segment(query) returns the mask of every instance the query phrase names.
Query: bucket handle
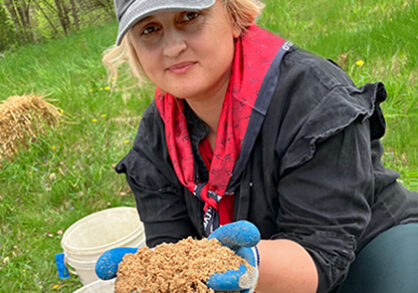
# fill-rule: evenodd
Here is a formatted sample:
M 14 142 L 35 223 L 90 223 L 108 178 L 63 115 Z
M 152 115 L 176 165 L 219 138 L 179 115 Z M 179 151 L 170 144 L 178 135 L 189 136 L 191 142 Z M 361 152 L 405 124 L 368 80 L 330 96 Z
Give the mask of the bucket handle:
M 68 269 L 65 264 L 64 257 L 65 259 L 65 257 L 64 253 L 58 253 L 56 254 L 55 255 L 55 260 L 58 274 L 60 279 L 67 279 L 70 277 Z
M 64 253 L 64 264 L 65 266 L 71 274 L 78 276 L 77 272 L 74 270 L 72 268 L 68 263 L 67 257 Z

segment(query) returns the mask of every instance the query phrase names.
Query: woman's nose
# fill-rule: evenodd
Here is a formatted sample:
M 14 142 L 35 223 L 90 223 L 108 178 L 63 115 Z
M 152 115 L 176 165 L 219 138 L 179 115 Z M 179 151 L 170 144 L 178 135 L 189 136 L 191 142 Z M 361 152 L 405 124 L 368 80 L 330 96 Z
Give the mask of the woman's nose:
M 163 53 L 165 56 L 173 58 L 178 56 L 187 48 L 187 44 L 183 37 L 182 37 L 180 33 L 175 32 L 171 30 L 172 31 L 166 31 L 164 35 Z

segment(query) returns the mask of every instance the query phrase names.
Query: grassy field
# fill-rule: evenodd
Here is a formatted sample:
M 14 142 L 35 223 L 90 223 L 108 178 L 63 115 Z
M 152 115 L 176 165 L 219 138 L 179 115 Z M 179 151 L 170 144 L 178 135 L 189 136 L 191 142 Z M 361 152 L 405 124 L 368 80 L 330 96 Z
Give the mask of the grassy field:
M 4 161 L 0 176 L 0 292 L 71 292 L 82 286 L 76 277 L 63 281 L 59 279 L 55 269 L 54 254 L 62 251 L 60 244 L 63 232 L 75 221 L 93 212 L 110 207 L 136 205 L 123 176 L 117 176 L 112 167 L 129 151 L 142 113 L 152 98 L 152 88 L 126 89 L 131 84 L 125 80 L 113 88 L 107 81 L 106 73 L 100 61 L 102 51 L 114 42 L 117 27 L 115 22 L 101 27 L 93 28 L 68 37 L 45 43 L 25 46 L 0 58 L 0 101 L 10 96 L 30 93 L 49 96 L 53 103 L 64 111 L 64 122 L 24 150 L 12 161 Z M 418 42 L 416 33 L 418 10 L 416 1 L 396 0 L 384 0 L 284 1 L 270 0 L 264 13 L 258 23 L 292 41 L 300 47 L 336 61 L 342 66 L 358 86 L 368 82 L 384 81 L 389 95 L 383 106 L 389 128 L 383 141 L 386 149 L 384 159 L 385 165 L 400 172 L 403 183 L 411 189 L 418 190 L 417 127 L 418 123 L 417 70 Z

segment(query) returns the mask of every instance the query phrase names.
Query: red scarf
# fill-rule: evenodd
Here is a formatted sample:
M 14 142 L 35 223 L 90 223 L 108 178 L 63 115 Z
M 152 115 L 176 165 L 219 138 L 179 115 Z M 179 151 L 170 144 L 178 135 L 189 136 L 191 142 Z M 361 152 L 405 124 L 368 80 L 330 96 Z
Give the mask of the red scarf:
M 183 112 L 183 100 L 178 99 L 167 93 L 163 94 L 157 87 L 156 94 L 156 104 L 160 115 L 165 125 L 165 135 L 169 154 L 176 174 L 181 184 L 205 202 L 205 218 L 209 209 L 218 211 L 218 203 L 227 190 L 234 166 L 240 155 L 241 147 L 257 97 L 265 76 L 274 58 L 285 41 L 269 32 L 254 25 L 249 27 L 235 43 L 235 50 L 229 86 L 224 101 L 218 125 L 216 143 L 209 172 L 209 179 L 207 183 L 194 182 L 195 175 L 193 155 L 185 116 Z

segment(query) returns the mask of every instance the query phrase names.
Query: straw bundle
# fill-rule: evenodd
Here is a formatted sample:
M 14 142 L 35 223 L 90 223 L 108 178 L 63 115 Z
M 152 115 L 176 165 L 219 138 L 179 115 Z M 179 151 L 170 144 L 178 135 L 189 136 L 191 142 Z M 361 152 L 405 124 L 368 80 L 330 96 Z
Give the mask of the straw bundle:
M 27 95 L 21 96 L 12 96 L 1 102 L 0 107 L 0 160 L 6 158 L 10 158 L 17 153 L 19 147 L 22 146 L 27 147 L 30 142 L 41 134 L 45 134 L 46 126 L 56 124 L 60 119 L 61 114 L 59 109 L 45 100 L 43 96 Z

